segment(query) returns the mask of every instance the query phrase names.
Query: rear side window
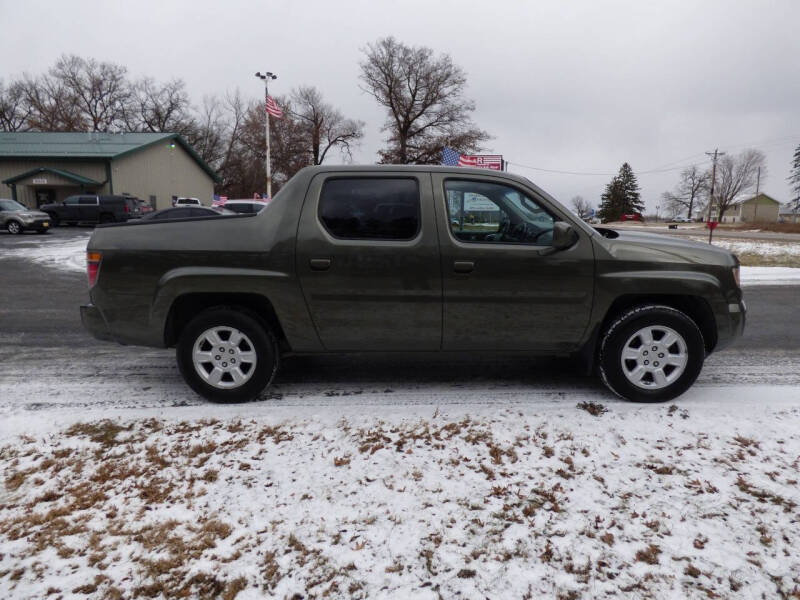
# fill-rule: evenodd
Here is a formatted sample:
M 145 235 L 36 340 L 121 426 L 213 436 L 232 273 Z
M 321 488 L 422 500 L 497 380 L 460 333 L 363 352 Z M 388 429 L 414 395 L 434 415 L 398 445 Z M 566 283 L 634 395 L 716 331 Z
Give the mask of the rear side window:
M 324 226 L 335 237 L 345 239 L 408 240 L 416 236 L 420 228 L 420 200 L 417 180 L 408 178 L 339 178 L 328 180 L 323 187 L 319 204 L 319 217 Z

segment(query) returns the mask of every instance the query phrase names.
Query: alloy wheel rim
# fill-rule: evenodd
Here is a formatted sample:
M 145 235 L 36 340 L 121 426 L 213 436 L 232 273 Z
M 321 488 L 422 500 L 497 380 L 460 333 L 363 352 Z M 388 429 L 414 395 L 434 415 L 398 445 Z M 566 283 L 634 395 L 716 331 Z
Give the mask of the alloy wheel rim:
M 199 376 L 208 384 L 219 389 L 229 389 L 238 388 L 250 380 L 256 368 L 257 362 L 257 355 L 253 344 L 248 336 L 236 328 L 225 326 L 217 326 L 206 330 L 198 336 L 193 346 L 192 357 L 195 369 Z
M 19 233 L 20 229 L 20 227 L 18 223 L 11 221 L 8 226 L 8 230 L 13 234 L 15 234 Z
M 641 389 L 653 390 L 662 389 L 674 383 L 684 372 L 688 363 L 688 349 L 685 339 L 675 330 L 665 326 L 656 325 L 645 327 L 634 333 L 623 346 L 620 359 L 623 373 L 630 383 Z

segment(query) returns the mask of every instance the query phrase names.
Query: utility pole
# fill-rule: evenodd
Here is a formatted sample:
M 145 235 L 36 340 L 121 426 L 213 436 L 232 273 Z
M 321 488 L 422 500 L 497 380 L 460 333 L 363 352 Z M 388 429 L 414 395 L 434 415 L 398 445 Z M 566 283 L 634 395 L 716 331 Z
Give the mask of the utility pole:
M 719 153 L 717 149 L 713 152 L 712 182 L 711 184 L 709 202 L 709 207 L 707 219 L 707 225 L 709 229 L 709 244 L 713 243 L 712 242 L 713 229 L 711 225 L 711 215 L 713 206 L 714 198 L 715 177 L 717 161 L 718 156 L 723 156 L 726 152 Z M 709 156 L 712 156 L 711 152 L 704 153 Z
M 754 213 L 754 217 L 752 221 L 757 222 L 757 209 L 759 201 L 758 201 L 760 181 L 760 173 L 761 167 L 758 167 L 757 176 L 757 181 L 755 198 Z
M 264 81 L 265 89 L 265 97 L 263 109 L 265 112 L 265 129 L 266 151 L 265 167 L 266 175 L 266 188 L 267 198 L 271 201 L 271 171 L 270 148 L 270 115 L 266 110 L 269 97 L 268 90 L 268 81 L 277 79 L 277 75 L 267 71 L 263 74 L 258 71 L 255 76 Z

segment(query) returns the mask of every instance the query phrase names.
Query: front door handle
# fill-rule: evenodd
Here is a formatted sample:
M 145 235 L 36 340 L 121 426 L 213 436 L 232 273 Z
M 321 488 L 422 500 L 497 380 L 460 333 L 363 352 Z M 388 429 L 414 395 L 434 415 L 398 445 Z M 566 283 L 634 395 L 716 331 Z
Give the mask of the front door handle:
M 454 261 L 454 271 L 457 273 L 471 273 L 474 269 L 474 261 Z
M 331 258 L 311 258 L 310 261 L 310 268 L 315 271 L 325 271 L 329 269 L 331 265 Z

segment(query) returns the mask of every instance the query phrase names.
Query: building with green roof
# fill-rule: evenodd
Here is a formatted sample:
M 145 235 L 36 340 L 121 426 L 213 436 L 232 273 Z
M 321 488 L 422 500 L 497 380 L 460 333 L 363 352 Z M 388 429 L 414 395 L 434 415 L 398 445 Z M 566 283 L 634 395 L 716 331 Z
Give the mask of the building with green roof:
M 176 197 L 197 197 L 205 204 L 211 204 L 214 183 L 220 180 L 215 172 L 180 135 L 173 133 L 113 133 L 12 132 L 0 134 L 0 197 L 13 198 L 33 209 L 46 203 L 62 201 L 68 196 L 83 194 L 128 194 L 150 202 L 156 209 L 167 208 Z

